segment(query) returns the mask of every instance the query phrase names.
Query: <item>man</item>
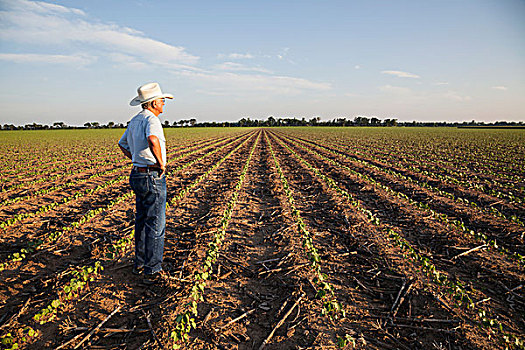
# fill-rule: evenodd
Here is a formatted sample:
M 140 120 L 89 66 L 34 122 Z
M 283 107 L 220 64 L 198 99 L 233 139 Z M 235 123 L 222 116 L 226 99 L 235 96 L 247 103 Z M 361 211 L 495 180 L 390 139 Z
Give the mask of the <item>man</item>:
M 148 83 L 138 88 L 138 95 L 129 104 L 133 106 L 142 105 L 142 111 L 133 117 L 118 144 L 124 155 L 131 159 L 133 164 L 129 180 L 136 197 L 135 242 L 135 260 L 132 272 L 137 275 L 144 272 L 144 284 L 151 285 L 159 281 L 162 268 L 164 245 L 166 198 L 166 180 L 165 176 L 166 164 L 166 155 L 165 138 L 159 116 L 163 111 L 165 98 L 173 99 L 172 94 L 163 94 L 158 83 Z

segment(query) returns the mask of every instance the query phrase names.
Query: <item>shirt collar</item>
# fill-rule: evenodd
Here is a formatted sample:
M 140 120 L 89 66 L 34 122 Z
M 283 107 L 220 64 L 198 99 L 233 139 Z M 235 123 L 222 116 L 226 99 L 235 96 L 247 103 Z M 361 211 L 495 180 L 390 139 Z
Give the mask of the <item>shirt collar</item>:
M 144 109 L 141 111 L 141 115 L 142 114 L 146 116 L 155 116 L 155 114 L 149 110 L 148 109 Z

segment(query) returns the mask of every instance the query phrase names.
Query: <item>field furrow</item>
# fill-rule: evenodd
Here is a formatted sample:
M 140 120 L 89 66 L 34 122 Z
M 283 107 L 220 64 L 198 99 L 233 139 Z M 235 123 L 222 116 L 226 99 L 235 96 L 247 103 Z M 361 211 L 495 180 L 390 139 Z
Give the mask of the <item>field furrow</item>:
M 337 169 L 343 170 L 350 174 L 360 178 L 367 183 L 377 185 L 401 199 L 405 199 L 418 208 L 451 229 L 467 236 L 472 236 L 482 243 L 486 243 L 502 253 L 522 262 L 525 249 L 523 238 L 525 228 L 520 221 L 515 222 L 505 217 L 491 215 L 478 207 L 472 208 L 466 205 L 461 201 L 455 201 L 448 197 L 434 191 L 430 191 L 427 187 L 413 181 L 408 181 L 403 177 L 391 172 L 387 169 L 375 166 L 367 166 L 329 150 L 322 146 L 313 146 L 288 139 L 291 145 L 322 160 Z
M 505 322 L 508 332 L 521 332 L 522 327 L 520 315 L 523 311 L 522 296 L 517 294 L 516 301 L 508 301 L 505 294 L 508 290 L 507 283 L 520 286 L 522 273 L 521 269 L 514 264 L 503 261 L 497 255 L 476 251 L 471 258 L 464 259 L 461 265 L 451 260 L 452 256 L 446 248 L 460 247 L 465 244 L 445 230 L 441 230 L 430 222 L 424 222 L 424 218 L 415 210 L 411 210 L 406 204 L 400 205 L 395 197 L 389 199 L 389 193 L 351 174 L 341 176 L 340 169 L 330 170 L 325 170 L 323 165 L 319 160 L 313 159 L 304 160 L 298 153 L 292 153 L 299 159 L 303 159 L 303 164 L 311 166 L 323 176 L 327 176 L 335 188 L 341 188 L 346 192 L 351 193 L 355 199 L 377 224 L 383 223 L 400 232 L 403 242 L 410 242 L 410 247 L 418 258 L 424 257 L 427 264 L 440 274 L 444 276 L 445 280 L 455 280 L 469 300 L 483 300 L 493 309 L 498 309 L 497 315 L 501 322 Z M 491 270 L 499 268 L 507 271 L 506 280 L 502 280 L 501 272 Z M 290 149 L 281 141 L 281 146 L 285 148 L 290 152 L 294 151 Z M 481 259 L 476 257 L 477 254 L 481 255 Z M 479 279 L 480 274 L 485 278 Z
M 69 264 L 60 264 L 60 261 L 73 261 L 80 258 L 83 264 L 97 261 L 101 261 L 103 266 L 111 265 L 111 261 L 118 262 L 119 258 L 118 254 L 114 254 L 116 248 L 123 243 L 128 250 L 131 240 L 127 238 L 130 234 L 130 228 L 129 223 L 120 223 L 120 229 L 115 232 L 114 220 L 107 217 L 101 217 L 91 223 L 87 227 L 83 227 L 83 236 L 73 237 L 73 247 L 69 243 L 67 250 L 58 250 L 61 252 L 54 258 L 45 258 L 38 263 L 44 266 L 57 266 L 57 272 L 45 271 L 45 274 L 51 274 L 51 281 L 43 277 L 36 280 L 45 284 L 41 289 L 48 290 L 46 300 L 53 298 L 54 293 L 50 291 L 57 288 L 49 289 L 49 282 L 53 282 L 61 288 L 64 282 L 62 276 L 73 269 Z M 233 152 L 226 154 L 220 154 L 215 158 L 211 157 L 204 163 L 194 168 L 211 169 L 217 162 L 228 166 L 228 159 Z M 119 206 L 114 214 L 126 221 L 132 219 L 128 216 L 133 212 L 133 205 L 129 199 Z M 189 180 L 196 179 L 201 181 L 205 180 L 208 176 L 203 177 L 198 169 L 194 169 L 190 173 L 187 169 L 184 174 L 180 174 L 173 180 L 181 184 L 184 177 L 189 176 Z M 177 196 L 177 201 L 173 201 L 168 213 L 174 211 L 190 192 L 184 187 L 178 189 L 177 194 L 183 193 L 185 195 Z M 67 316 L 67 310 L 73 308 L 75 311 L 77 300 L 73 303 L 69 303 L 65 308 L 61 308 L 57 319 L 62 319 Z M 42 332 L 56 332 L 56 321 L 50 323 L 46 323 Z M 246 145 L 247 138 L 243 138 L 243 141 L 231 151 L 239 152 L 243 149 L 238 146 Z M 24 317 L 34 317 L 36 311 L 25 310 Z M 215 184 L 221 186 L 227 184 L 222 177 Z M 45 301 L 36 305 L 36 309 L 46 305 Z M 85 300 L 85 294 L 76 298 L 80 301 Z M 168 240 L 166 247 L 167 254 L 171 245 Z M 196 189 L 208 187 L 204 184 L 199 184 L 202 186 Z M 37 348 L 43 346 L 42 343 L 37 343 Z M 171 261 L 167 256 L 166 260 Z M 249 138 L 253 140 L 253 135 Z M 226 174 L 227 170 L 222 173 Z M 131 251 L 127 251 L 128 255 Z M 20 320 L 24 320 L 23 316 Z M 180 167 L 186 169 L 186 167 Z
M 134 258 L 134 195 L 128 183 L 130 163 L 118 150 L 117 142 L 123 130 L 71 130 L 7 132 L 0 142 L 0 177 L 0 349 L 7 349 L 304 349 L 525 349 L 525 281 L 524 132 L 519 130 L 475 130 L 446 128 L 390 128 L 332 127 L 225 128 L 165 128 L 168 156 L 166 229 L 162 281 L 150 287 L 143 283 L 143 276 L 131 274 Z
M 348 308 L 347 317 L 350 324 L 342 328 L 357 339 L 360 335 L 378 348 L 428 348 L 431 344 L 425 344 L 425 338 L 445 345 L 472 347 L 467 339 L 470 335 L 456 329 L 460 324 L 458 317 L 445 308 L 426 290 L 427 281 L 425 276 L 416 273 L 412 266 L 402 259 L 402 254 L 392 247 L 385 247 L 382 230 L 367 224 L 367 216 L 347 202 L 341 201 L 341 197 L 329 187 L 325 181 L 309 168 L 297 172 L 297 165 L 302 166 L 299 161 L 277 142 L 273 144 L 281 154 L 284 171 L 288 173 L 297 193 L 307 221 L 315 234 L 315 241 L 322 247 L 321 256 L 325 257 L 331 268 L 327 273 L 339 291 L 346 299 L 343 307 Z M 409 306 L 399 315 L 397 309 L 395 315 L 407 319 L 424 319 L 430 315 L 437 315 L 438 320 L 456 320 L 436 333 L 431 328 L 414 331 L 417 327 L 395 320 L 393 312 L 396 308 L 395 301 L 398 294 L 405 290 L 407 282 L 410 286 L 410 303 L 425 305 L 426 311 L 414 310 Z M 341 326 L 345 325 L 345 320 L 337 321 Z M 447 331 L 448 326 L 454 327 L 454 331 Z M 348 291 L 349 285 L 354 290 Z M 334 252 L 334 246 L 339 248 Z

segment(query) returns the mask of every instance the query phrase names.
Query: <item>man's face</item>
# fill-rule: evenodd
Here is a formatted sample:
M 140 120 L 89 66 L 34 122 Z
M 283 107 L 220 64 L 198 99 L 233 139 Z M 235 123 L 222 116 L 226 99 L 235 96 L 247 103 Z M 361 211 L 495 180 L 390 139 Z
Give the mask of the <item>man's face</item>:
M 163 98 L 159 99 L 156 99 L 154 102 L 154 108 L 160 113 L 158 114 L 163 113 L 163 108 L 165 103 L 165 99 Z

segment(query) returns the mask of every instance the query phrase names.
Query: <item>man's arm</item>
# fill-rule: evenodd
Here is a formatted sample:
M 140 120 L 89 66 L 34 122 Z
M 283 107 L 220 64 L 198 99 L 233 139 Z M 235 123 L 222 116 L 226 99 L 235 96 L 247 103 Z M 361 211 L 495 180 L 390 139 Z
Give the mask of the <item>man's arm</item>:
M 128 158 L 132 160 L 132 155 L 129 149 L 129 146 L 127 141 L 128 129 L 126 129 L 124 133 L 120 139 L 118 143 L 119 146 L 124 155 Z
M 162 154 L 160 143 L 158 137 L 154 135 L 150 135 L 149 137 L 148 135 L 148 142 L 150 149 L 152 152 L 162 172 L 165 172 L 166 166 L 167 165 L 163 163 Z
M 118 144 L 120 148 L 124 155 L 130 159 L 132 159 L 132 155 L 130 151 L 123 147 L 122 145 Z

